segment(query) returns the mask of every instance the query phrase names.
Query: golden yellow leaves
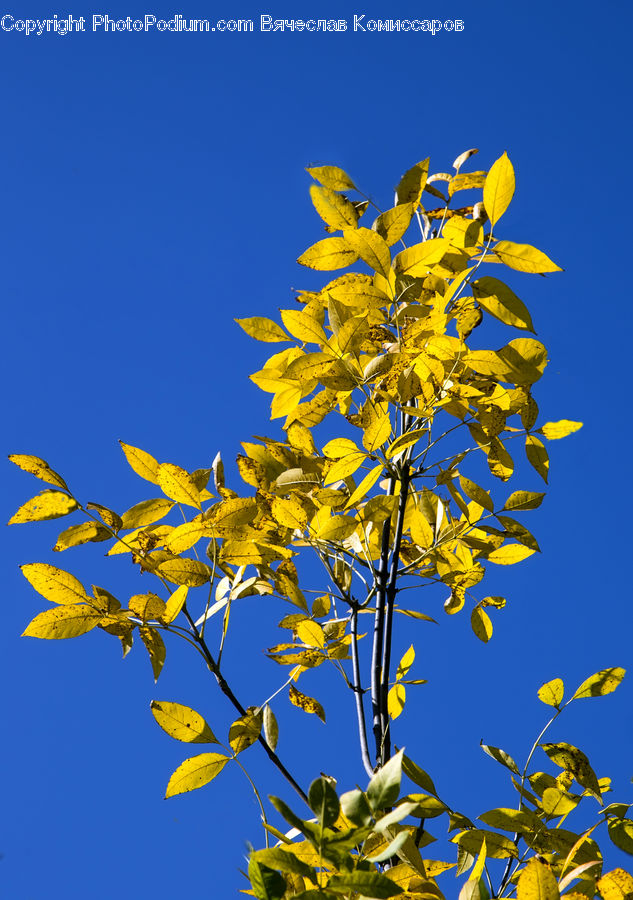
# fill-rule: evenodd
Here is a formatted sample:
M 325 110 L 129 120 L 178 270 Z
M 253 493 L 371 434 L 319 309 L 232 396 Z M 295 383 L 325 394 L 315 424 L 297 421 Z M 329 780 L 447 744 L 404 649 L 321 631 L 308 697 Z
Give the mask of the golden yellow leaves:
M 85 634 L 97 626 L 103 618 L 101 613 L 86 605 L 60 606 L 40 613 L 31 621 L 23 633 L 23 636 L 31 636 L 46 639 L 66 639 L 75 637 Z
M 504 347 L 497 351 L 471 351 L 466 355 L 465 364 L 474 371 L 482 375 L 489 376 L 501 381 L 518 385 L 531 385 L 540 378 L 547 364 L 547 352 L 545 348 L 540 342 L 530 338 L 517 338 Z
M 145 451 L 120 441 L 119 442 L 129 464 L 135 473 L 154 484 L 158 484 L 157 478 L 158 462 L 153 456 Z
M 251 317 L 240 319 L 236 318 L 234 321 L 251 337 L 262 342 L 284 342 L 289 340 L 288 336 L 278 324 L 269 318 L 263 317 Z
M 616 868 L 603 876 L 597 883 L 597 888 L 603 900 L 630 900 L 633 895 L 633 878 L 631 874 L 620 868 Z
M 549 422 L 544 424 L 539 431 L 549 440 L 554 440 L 563 438 L 577 431 L 581 428 L 583 423 L 569 420 L 561 420 L 556 422 Z
M 517 900 L 559 900 L 560 895 L 558 886 L 555 878 L 548 866 L 536 859 L 532 859 L 522 871 L 517 884 Z
M 518 271 L 535 274 L 540 274 L 561 271 L 563 270 L 557 265 L 544 253 L 531 245 L 514 243 L 509 241 L 498 241 L 494 246 L 494 252 L 504 264 Z
M 342 168 L 335 166 L 306 167 L 306 170 L 314 179 L 318 181 L 325 187 L 333 191 L 356 190 L 354 183 L 348 174 Z
M 591 676 L 582 683 L 574 693 L 574 699 L 587 698 L 598 696 L 603 696 L 616 690 L 623 679 L 626 671 L 620 667 L 613 667 L 598 672 Z
M 80 581 L 71 574 L 51 565 L 42 563 L 22 565 L 22 573 L 36 591 L 48 600 L 57 604 L 70 605 L 84 602 L 88 599 L 86 592 Z
M 159 725 L 170 737 L 183 742 L 204 743 L 218 743 L 210 727 L 200 714 L 188 707 L 178 703 L 163 701 L 151 701 L 151 712 Z
M 219 774 L 229 760 L 229 757 L 216 753 L 204 753 L 186 760 L 178 767 L 169 780 L 165 796 L 167 798 L 197 789 L 209 783 Z
M 321 721 L 325 723 L 325 713 L 322 705 L 315 699 L 304 694 L 292 685 L 289 686 L 289 698 L 291 703 L 307 713 L 316 714 Z
M 555 707 L 559 707 L 564 695 L 564 684 L 561 678 L 556 678 L 540 686 L 537 694 L 539 699 L 545 704 Z
M 507 209 L 513 196 L 515 188 L 515 180 L 513 168 L 506 152 L 492 165 L 487 175 L 483 189 L 483 203 L 490 222 L 493 227 L 498 221 Z
M 7 523 L 12 524 L 40 521 L 62 517 L 78 508 L 77 502 L 65 493 L 52 490 L 45 490 L 22 505 Z
M 68 488 L 64 480 L 60 475 L 50 468 L 47 462 L 37 456 L 18 454 L 9 454 L 9 460 L 23 470 L 31 474 L 45 482 L 67 491 Z

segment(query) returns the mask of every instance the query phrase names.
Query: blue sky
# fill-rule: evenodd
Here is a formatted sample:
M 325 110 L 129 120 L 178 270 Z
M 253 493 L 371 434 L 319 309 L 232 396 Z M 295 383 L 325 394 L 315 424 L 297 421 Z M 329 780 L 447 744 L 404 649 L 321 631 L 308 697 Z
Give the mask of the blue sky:
M 510 597 L 490 646 L 477 643 L 465 617 L 443 618 L 439 632 L 420 625 L 415 677 L 431 678 L 401 720 L 409 751 L 470 815 L 513 800 L 498 770 L 479 748 L 480 738 L 523 758 L 546 716 L 535 689 L 557 675 L 573 687 L 592 671 L 631 662 L 628 521 L 630 439 L 629 390 L 630 286 L 625 251 L 631 201 L 628 175 L 631 14 L 621 3 L 470 4 L 440 0 L 424 9 L 410 3 L 297 10 L 296 5 L 221 7 L 111 4 L 110 16 L 238 18 L 344 18 L 346 33 L 91 33 L 90 18 L 106 8 L 3 7 L 14 19 L 85 15 L 86 33 L 29 35 L 0 31 L 2 123 L 3 452 L 36 453 L 64 474 L 80 495 L 122 510 L 149 495 L 119 453 L 118 438 L 191 469 L 207 465 L 221 449 L 231 478 L 240 440 L 272 431 L 266 399 L 247 379 L 267 355 L 233 323 L 234 316 L 269 315 L 290 303 L 291 289 L 319 283 L 294 260 L 323 233 L 308 198 L 306 164 L 338 163 L 386 206 L 401 172 L 430 154 L 432 171 L 444 171 L 465 148 L 478 147 L 477 167 L 487 167 L 506 149 L 517 171 L 517 193 L 503 224 L 508 238 L 538 245 L 566 270 L 552 278 L 518 277 L 515 288 L 528 305 L 552 361 L 536 393 L 544 419 L 584 419 L 581 433 L 551 446 L 552 476 L 547 502 L 530 520 L 544 554 L 497 576 L 494 591 Z M 64 644 L 17 637 L 42 604 L 16 568 L 20 562 L 49 561 L 124 594 L 127 569 L 104 559 L 99 544 L 58 557 L 50 552 L 59 528 L 54 523 L 6 529 L 3 547 L 4 814 L 0 842 L 6 897 L 29 900 L 150 896 L 161 900 L 194 883 L 200 896 L 232 897 L 239 887 L 245 839 L 261 843 L 257 811 L 240 772 L 227 770 L 204 791 L 164 802 L 165 780 L 188 752 L 159 731 L 148 710 L 151 698 L 178 700 L 199 709 L 220 732 L 231 722 L 230 711 L 196 659 L 173 649 L 157 687 L 139 649 L 123 662 L 113 641 L 98 633 Z M 612 774 L 619 798 L 631 798 L 632 689 L 626 681 L 615 695 L 572 710 L 557 737 L 584 747 L 601 775 Z M 281 748 L 305 785 L 324 768 L 348 788 L 365 777 L 342 743 L 353 736 L 349 706 L 331 714 L 332 732 L 295 710 L 281 708 Z M 228 662 L 243 695 L 253 674 L 272 685 L 280 674 L 259 655 L 266 619 L 252 602 L 245 613 L 244 644 L 230 648 Z M 460 34 L 353 33 L 353 17 L 462 19 Z M 40 485 L 6 464 L 2 473 L 6 520 Z M 243 758 L 266 790 L 291 796 L 253 747 Z M 404 650 L 411 634 L 396 639 Z

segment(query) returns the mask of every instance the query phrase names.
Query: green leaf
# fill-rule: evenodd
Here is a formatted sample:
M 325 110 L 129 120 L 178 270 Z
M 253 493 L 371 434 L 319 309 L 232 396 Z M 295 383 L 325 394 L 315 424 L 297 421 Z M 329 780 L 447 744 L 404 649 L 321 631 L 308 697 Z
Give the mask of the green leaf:
M 578 688 L 574 694 L 573 699 L 579 699 L 605 695 L 615 691 L 623 679 L 626 672 L 624 668 L 616 667 L 602 670 L 594 674 L 584 681 Z
M 207 784 L 215 778 L 229 761 L 229 757 L 216 753 L 203 753 L 185 760 L 176 770 L 169 780 L 165 797 L 167 798 L 197 789 Z
M 158 725 L 171 737 L 179 741 L 195 743 L 218 743 L 210 727 L 201 715 L 189 707 L 175 702 L 159 701 L 152 700 L 151 705 L 151 711 Z
M 299 858 L 295 853 L 293 844 L 285 845 L 287 849 L 278 848 L 264 849 L 256 851 L 251 855 L 251 859 L 255 859 L 259 863 L 271 869 L 277 869 L 281 871 L 300 875 L 314 880 L 315 874 L 313 869 Z
M 78 508 L 77 502 L 65 493 L 54 490 L 45 490 L 22 505 L 7 523 L 14 524 L 40 521 L 58 518 L 66 515 Z
M 479 829 L 469 829 L 459 834 L 451 840 L 474 856 L 478 855 L 485 839 L 488 858 L 499 859 L 518 856 L 517 846 L 513 841 L 495 832 Z
M 340 804 L 344 815 L 354 824 L 358 826 L 365 826 L 372 820 L 372 813 L 366 795 L 359 788 L 340 795 Z
M 556 678 L 540 686 L 537 693 L 538 697 L 544 704 L 558 708 L 563 698 L 564 692 L 564 683 L 560 678 Z
M 624 852 L 633 856 L 633 820 L 625 818 L 620 819 L 610 819 L 608 823 L 608 830 L 609 836 L 614 845 Z
M 356 891 L 364 897 L 371 898 L 389 898 L 403 893 L 403 888 L 387 877 L 376 872 L 355 871 L 355 872 L 332 876 L 327 883 L 327 889 L 338 893 L 347 894 L 352 891 Z
M 367 798 L 373 810 L 379 810 L 393 805 L 398 797 L 401 779 L 403 751 L 401 749 L 382 767 L 373 775 L 366 792 Z
M 263 865 L 253 855 L 250 859 L 248 869 L 248 874 L 255 896 L 259 900 L 282 900 L 286 892 L 286 881 L 278 872 Z
M 334 824 L 338 818 L 340 813 L 340 805 L 338 797 L 335 790 L 327 778 L 321 777 L 312 782 L 309 789 L 308 797 L 310 807 L 316 815 L 319 822 L 325 827 L 329 826 Z
M 402 770 L 407 777 L 415 784 L 420 787 L 425 791 L 429 792 L 437 796 L 437 791 L 432 780 L 429 775 L 407 756 L 403 754 L 402 765 Z

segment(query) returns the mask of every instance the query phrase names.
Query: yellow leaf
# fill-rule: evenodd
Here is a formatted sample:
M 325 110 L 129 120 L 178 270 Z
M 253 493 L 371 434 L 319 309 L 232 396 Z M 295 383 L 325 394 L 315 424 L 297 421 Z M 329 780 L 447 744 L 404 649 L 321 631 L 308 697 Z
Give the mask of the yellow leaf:
M 290 340 L 283 330 L 277 323 L 270 319 L 265 317 L 249 317 L 251 318 L 235 319 L 236 323 L 250 336 L 262 342 L 284 342 Z
M 154 628 L 146 626 L 139 626 L 139 632 L 142 640 L 148 652 L 155 682 L 157 681 L 164 665 L 166 654 L 166 650 L 164 642 L 159 632 Z
M 400 660 L 396 674 L 396 679 L 401 680 L 408 672 L 415 659 L 415 650 L 413 644 L 411 644 Z
M 507 209 L 514 195 L 515 185 L 514 169 L 505 151 L 502 156 L 494 162 L 487 175 L 483 189 L 483 201 L 491 226 L 495 225 Z
M 517 885 L 517 900 L 559 900 L 560 895 L 555 877 L 547 866 L 536 859 L 531 859 L 519 877 Z
M 603 696 L 612 692 L 616 689 L 624 677 L 626 670 L 619 667 L 615 667 L 599 671 L 588 678 L 580 685 L 574 694 L 574 699 L 587 698 L 598 696 Z
M 119 441 L 119 442 L 129 464 L 135 473 L 141 477 L 155 484 L 158 484 L 157 477 L 158 463 L 155 458 L 148 453 L 140 449 Z
M 46 639 L 64 639 L 76 637 L 85 634 L 95 627 L 102 618 L 102 614 L 86 605 L 65 605 L 46 610 L 38 615 L 29 623 L 22 636 L 30 636 Z
M 486 642 L 490 640 L 493 632 L 493 627 L 490 618 L 484 610 L 480 607 L 475 607 L 471 614 L 471 626 L 474 633 L 481 641 Z
M 542 685 L 537 694 L 538 698 L 547 705 L 558 707 L 563 699 L 564 691 L 564 683 L 560 678 L 556 678 Z
M 249 707 L 244 715 L 235 721 L 231 726 L 229 730 L 229 742 L 232 749 L 237 754 L 252 745 L 258 738 L 260 734 L 262 725 L 262 710 L 256 711 L 256 707 Z
M 369 471 L 355 489 L 346 504 L 344 509 L 346 511 L 363 499 L 379 478 L 383 470 L 383 466 L 377 466 Z
M 108 528 L 115 532 L 121 529 L 122 525 L 122 519 L 116 512 L 98 503 L 91 502 L 86 504 L 86 510 L 96 511 L 101 519 Z
M 182 742 L 201 743 L 218 743 L 210 727 L 202 716 L 191 708 L 178 703 L 152 700 L 151 705 L 151 710 L 158 725 L 171 737 Z
M 52 519 L 64 516 L 76 509 L 78 505 L 74 499 L 66 494 L 56 490 L 45 490 L 22 505 L 10 519 L 8 524 L 17 524 Z
M 394 720 L 402 713 L 406 700 L 406 687 L 398 682 L 389 689 L 387 700 L 388 712 L 391 719 Z
M 464 492 L 468 498 L 490 512 L 494 511 L 494 504 L 489 493 L 466 477 L 460 475 L 460 484 Z
M 397 204 L 413 203 L 416 207 L 419 202 L 427 180 L 429 165 L 429 158 L 419 162 L 408 170 L 401 178 L 396 190 Z
M 509 496 L 504 505 L 503 509 L 507 511 L 516 510 L 530 510 L 538 508 L 541 504 L 545 496 L 543 492 L 516 491 Z
M 34 563 L 21 566 L 22 573 L 37 592 L 48 600 L 60 604 L 73 605 L 87 600 L 87 594 L 81 582 L 71 574 L 51 565 L 42 563 Z
M 208 582 L 210 578 L 210 570 L 208 566 L 201 562 L 187 558 L 167 560 L 161 563 L 158 567 L 158 573 L 171 582 L 180 585 L 184 585 L 190 587 L 200 586 Z
M 201 509 L 200 498 L 200 492 L 190 474 L 179 466 L 169 463 L 158 464 L 156 476 L 157 482 L 167 497 L 176 502 L 188 505 Z
M 389 304 L 390 300 L 388 296 L 373 284 L 372 278 L 368 275 L 357 273 L 351 273 L 341 277 L 332 283 L 332 287 L 325 287 L 324 292 L 337 301 L 347 306 L 358 306 L 364 309 L 375 308 Z
M 520 299 L 502 282 L 494 278 L 486 276 L 475 281 L 472 286 L 474 296 L 481 307 L 494 317 L 505 324 L 530 331 L 535 331 L 529 311 Z
M 348 537 L 356 530 L 358 523 L 356 519 L 346 516 L 336 516 L 326 520 L 324 524 L 320 527 L 316 535 L 317 540 L 338 542 L 343 540 Z
M 366 454 L 360 452 L 348 454 L 333 464 L 328 470 L 324 480 L 324 485 L 332 484 L 344 479 L 348 476 L 353 474 L 366 460 Z
M 345 229 L 356 226 L 358 215 L 354 204 L 345 197 L 329 188 L 315 185 L 311 185 L 309 191 L 314 206 L 321 219 L 328 225 L 335 229 Z
M 434 544 L 434 533 L 430 524 L 420 510 L 415 510 L 412 514 L 410 520 L 410 529 L 411 537 L 417 546 L 423 549 L 428 549 Z
M 306 455 L 313 455 L 316 451 L 314 441 L 310 430 L 301 422 L 296 421 L 290 424 L 287 429 L 287 438 L 290 445 L 296 449 L 303 451 Z
M 162 618 L 165 612 L 165 602 L 158 596 L 150 592 L 146 594 L 140 594 L 132 596 L 128 603 L 129 610 L 137 617 L 144 621 Z
M 531 464 L 547 484 L 549 469 L 549 456 L 546 448 L 540 439 L 534 435 L 528 434 L 526 437 L 526 456 Z
M 558 266 L 541 251 L 530 245 L 514 243 L 507 241 L 499 241 L 494 247 L 494 251 L 501 261 L 509 267 L 518 271 L 535 274 L 562 271 L 562 269 Z
M 174 506 L 174 502 L 164 498 L 156 498 L 142 501 L 123 513 L 122 517 L 122 529 L 134 529 L 151 524 L 165 517 Z
M 299 639 L 306 645 L 321 648 L 325 647 L 325 636 L 322 627 L 317 623 L 306 617 L 296 625 L 295 631 Z
M 322 344 L 326 342 L 326 336 L 320 323 L 308 313 L 303 310 L 281 310 L 282 321 L 292 336 L 301 341 Z
M 358 254 L 351 248 L 349 243 L 342 237 L 331 237 L 319 241 L 310 247 L 298 258 L 297 262 L 303 266 L 322 271 L 328 271 L 343 268 L 355 262 L 358 258 Z
M 306 712 L 316 714 L 325 724 L 325 714 L 322 705 L 315 699 L 304 694 L 291 685 L 289 689 L 289 698 L 292 704 Z
M 487 557 L 488 561 L 499 565 L 509 565 L 517 563 L 532 555 L 536 551 L 521 544 L 507 544 L 489 553 Z
M 272 503 L 271 510 L 273 517 L 277 522 L 285 527 L 302 530 L 307 525 L 307 514 L 301 505 L 292 499 L 287 499 L 276 497 Z
M 581 428 L 583 423 L 569 420 L 561 420 L 556 422 L 548 422 L 543 425 L 540 431 L 548 440 L 554 440 L 563 438 L 577 431 Z
M 195 520 L 184 523 L 171 531 L 166 540 L 164 545 L 166 549 L 175 554 L 179 554 L 184 552 L 194 546 L 205 535 L 211 536 L 212 531 L 207 521 L 197 517 Z
M 363 437 L 363 444 L 366 450 L 372 452 L 379 448 L 389 437 L 391 433 L 391 422 L 388 414 L 382 414 L 373 419 L 364 432 Z
M 245 525 L 253 522 L 257 514 L 257 501 L 253 498 L 232 498 L 215 505 L 206 513 L 208 522 L 214 526 L 219 526 L 229 528 Z
M 485 187 L 486 171 L 476 171 L 476 172 L 457 174 L 452 177 L 448 184 L 448 189 L 449 197 L 452 197 L 458 191 Z
M 514 383 L 518 385 L 528 385 L 537 381 L 541 376 L 547 364 L 547 350 L 540 342 L 530 338 L 517 338 L 504 347 L 497 351 L 484 350 L 468 352 L 465 357 L 464 361 L 467 366 L 480 374 L 495 377 L 499 380 Z
M 316 180 L 326 187 L 333 191 L 356 190 L 354 183 L 344 170 L 336 166 L 307 167 L 306 171 Z
M 197 789 L 207 784 L 216 777 L 229 760 L 226 756 L 216 753 L 204 753 L 188 759 L 183 762 L 172 775 L 169 781 L 166 792 L 166 798 Z
M 287 415 L 295 409 L 301 400 L 302 392 L 300 387 L 292 386 L 284 389 L 276 393 L 271 404 L 271 419 L 282 417 Z
M 345 240 L 354 253 L 375 271 L 387 278 L 391 267 L 391 255 L 388 246 L 383 237 L 375 231 L 362 227 L 354 229 L 345 229 L 343 235 Z
M 392 442 L 388 448 L 385 455 L 389 459 L 390 459 L 412 446 L 426 433 L 426 429 L 418 429 L 416 428 L 401 435 Z
M 384 239 L 388 246 L 391 246 L 401 239 L 406 232 L 409 226 L 415 211 L 416 206 L 416 202 L 407 202 L 398 205 L 392 209 L 380 214 L 375 221 L 372 228 Z
M 630 900 L 633 895 L 633 876 L 621 868 L 617 868 L 603 875 L 597 883 L 597 889 L 604 900 Z
M 87 522 L 72 526 L 62 532 L 59 536 L 53 550 L 57 552 L 92 541 L 98 542 L 109 539 L 111 535 L 110 531 L 104 527 L 94 522 Z
M 596 775 L 591 766 L 587 757 L 581 750 L 566 742 L 558 742 L 556 743 L 544 743 L 540 745 L 552 761 L 566 772 L 570 772 L 580 785 L 592 793 L 602 805 L 601 789 Z
M 223 545 L 221 555 L 223 561 L 239 566 L 268 564 L 276 558 L 279 558 L 281 554 L 270 547 L 250 541 L 236 541 L 226 540 Z M 288 556 L 292 555 L 290 551 L 287 551 Z
M 432 266 L 439 262 L 449 249 L 450 243 L 446 238 L 435 238 L 414 245 L 402 251 L 395 257 L 393 265 L 396 274 L 406 274 L 416 277 L 425 277 Z
M 45 482 L 53 485 L 67 491 L 68 488 L 64 480 L 60 475 L 50 468 L 47 462 L 37 456 L 18 454 L 10 454 L 8 459 L 23 470 Z
M 181 585 L 173 592 L 166 603 L 164 612 L 160 620 L 166 624 L 169 624 L 174 621 L 181 611 L 186 600 L 189 588 L 185 585 Z

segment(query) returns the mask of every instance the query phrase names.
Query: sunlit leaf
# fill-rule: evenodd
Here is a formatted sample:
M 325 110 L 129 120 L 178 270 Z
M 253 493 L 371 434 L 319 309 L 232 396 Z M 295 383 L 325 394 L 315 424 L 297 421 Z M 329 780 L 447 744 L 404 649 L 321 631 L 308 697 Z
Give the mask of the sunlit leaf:
M 562 271 L 546 254 L 530 245 L 516 243 L 508 241 L 498 241 L 494 246 L 494 251 L 504 264 L 515 270 L 528 273 L 546 273 Z
M 81 582 L 71 574 L 51 565 L 43 563 L 34 563 L 21 566 L 22 573 L 36 591 L 50 601 L 59 604 L 76 604 L 87 600 L 87 594 Z
M 575 692 L 573 699 L 585 698 L 605 695 L 614 692 L 623 679 L 626 672 L 625 668 L 615 667 L 599 671 L 588 678 L 581 684 Z
M 549 422 L 544 424 L 539 430 L 548 440 L 554 440 L 563 438 L 577 431 L 581 428 L 583 423 L 569 420 L 561 420 L 556 422 Z
M 166 792 L 166 798 L 197 789 L 207 784 L 217 776 L 229 760 L 227 756 L 216 753 L 203 753 L 186 760 L 178 767 L 169 780 Z
M 46 490 L 29 500 L 19 508 L 7 524 L 25 523 L 52 519 L 64 516 L 78 508 L 77 502 L 65 493 L 53 490 Z
M 308 713 L 316 714 L 321 721 L 325 723 L 325 713 L 322 705 L 315 699 L 304 694 L 294 687 L 294 685 L 290 685 L 289 690 L 289 698 L 292 704 Z
M 555 707 L 559 707 L 564 695 L 564 683 L 560 678 L 556 678 L 540 686 L 537 694 L 539 699 L 546 704 Z
M 502 156 L 494 162 L 487 175 L 483 189 L 483 200 L 486 212 L 490 220 L 491 226 L 495 225 L 507 209 L 513 196 L 515 188 L 515 180 L 513 167 L 505 151 Z
M 201 510 L 200 499 L 200 492 L 189 472 L 174 464 L 164 463 L 158 466 L 156 473 L 157 482 L 167 497 L 176 502 L 195 507 Z
M 249 317 L 251 318 L 235 319 L 238 325 L 251 337 L 263 342 L 285 342 L 291 340 L 288 336 L 278 324 L 269 318 L 263 317 Z
M 86 605 L 64 605 L 47 610 L 37 615 L 29 624 L 22 635 L 48 639 L 66 639 L 75 637 L 85 634 L 97 626 L 102 618 L 102 614 Z
M 547 865 L 536 859 L 531 859 L 519 877 L 517 884 L 517 900 L 559 900 L 560 895 L 556 879 Z
M 145 451 L 120 441 L 119 442 L 129 464 L 135 473 L 141 477 L 155 484 L 158 484 L 157 476 L 158 464 L 155 458 Z
M 179 741 L 195 743 L 218 743 L 210 727 L 201 715 L 190 708 L 179 703 L 153 700 L 151 704 L 151 710 L 158 725 L 171 737 Z
M 10 454 L 8 458 L 13 463 L 23 470 L 31 474 L 45 482 L 67 491 L 68 489 L 65 481 L 58 473 L 51 469 L 46 461 L 36 456 L 19 454 Z

